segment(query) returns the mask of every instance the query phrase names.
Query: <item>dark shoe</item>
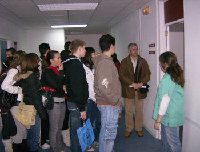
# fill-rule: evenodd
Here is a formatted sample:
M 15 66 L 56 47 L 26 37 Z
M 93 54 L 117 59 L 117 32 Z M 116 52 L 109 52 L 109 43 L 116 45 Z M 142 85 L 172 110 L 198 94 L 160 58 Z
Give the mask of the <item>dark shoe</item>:
M 136 133 L 138 136 L 139 137 L 143 137 L 144 136 L 144 132 L 142 131 L 136 131 Z
M 125 137 L 127 138 L 131 136 L 131 132 L 129 131 L 125 131 L 124 134 Z
M 21 144 L 17 144 L 13 143 L 13 152 L 21 152 Z

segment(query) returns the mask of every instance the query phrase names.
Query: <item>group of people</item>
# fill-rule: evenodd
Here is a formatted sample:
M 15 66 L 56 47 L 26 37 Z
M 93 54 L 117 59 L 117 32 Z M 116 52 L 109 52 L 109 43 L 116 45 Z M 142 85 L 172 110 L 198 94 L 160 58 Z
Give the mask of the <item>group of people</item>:
M 97 53 L 92 47 L 86 47 L 86 43 L 82 40 L 76 39 L 70 42 L 66 42 L 65 49 L 60 53 L 54 50 L 51 50 L 49 44 L 43 43 L 39 45 L 40 58 L 34 53 L 26 53 L 22 51 L 14 51 L 12 56 L 7 65 L 6 76 L 1 85 L 1 89 L 17 96 L 16 102 L 11 109 L 7 109 L 0 103 L 2 122 L 3 126 L 0 130 L 3 138 L 3 142 L 6 152 L 37 152 L 39 149 L 39 143 L 44 150 L 50 148 L 55 152 L 59 152 L 63 151 L 63 142 L 70 147 L 71 152 L 81 152 L 81 149 L 77 133 L 77 129 L 82 126 L 84 121 L 89 118 L 94 130 L 95 140 L 91 147 L 87 151 L 94 151 L 94 147 L 98 147 L 99 152 L 113 152 L 114 143 L 117 133 L 118 123 L 118 119 L 121 113 L 122 97 L 124 98 L 125 108 L 125 129 L 124 136 L 129 139 L 134 129 L 139 138 L 144 136 L 143 127 L 143 101 L 147 96 L 147 91 L 140 91 L 149 83 L 151 73 L 147 61 L 139 55 L 139 49 L 137 43 L 130 43 L 128 46 L 128 56 L 123 59 L 121 63 L 116 59 L 115 50 L 115 38 L 109 34 L 100 36 L 99 43 L 101 51 Z M 181 145 L 179 137 L 179 126 L 183 125 L 184 119 L 184 97 L 183 93 L 184 81 L 183 71 L 179 65 L 176 57 L 174 53 L 168 51 L 160 55 L 159 59 L 161 68 L 165 74 L 160 82 L 156 98 L 153 119 L 155 119 L 155 129 L 162 129 L 161 133 L 163 144 L 163 152 L 171 151 L 176 152 L 181 152 Z M 25 104 L 34 105 L 37 112 L 35 119 L 35 124 L 28 129 L 19 122 L 16 118 L 19 103 L 23 101 Z M 46 103 L 42 94 L 47 92 L 51 94 L 52 99 Z

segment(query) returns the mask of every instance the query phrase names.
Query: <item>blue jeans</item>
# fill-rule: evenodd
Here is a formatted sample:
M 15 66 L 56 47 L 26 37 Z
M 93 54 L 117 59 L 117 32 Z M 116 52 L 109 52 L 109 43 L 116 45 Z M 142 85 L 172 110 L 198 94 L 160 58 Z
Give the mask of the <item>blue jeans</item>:
M 89 118 L 91 122 L 93 129 L 95 137 L 95 141 L 98 141 L 99 139 L 99 135 L 101 127 L 101 115 L 99 110 L 96 104 L 93 100 L 89 99 L 88 98 L 87 107 L 87 118 Z
M 35 125 L 31 126 L 30 129 L 27 130 L 27 144 L 29 151 L 37 151 L 39 148 L 39 142 L 40 134 L 41 124 L 41 120 L 38 114 L 37 113 L 35 120 Z
M 67 102 L 67 105 L 70 112 L 70 143 L 71 141 L 70 148 L 71 152 L 81 152 L 81 149 L 78 138 L 77 131 L 78 128 L 81 127 L 81 123 L 82 123 L 80 116 L 80 112 L 78 108 L 75 103 L 71 102 Z
M 99 109 L 101 114 L 101 128 L 99 138 L 99 152 L 112 152 L 113 150 L 114 145 L 114 141 L 116 137 L 117 133 L 118 122 L 118 118 L 120 111 L 120 107 L 105 105 L 106 106 L 102 105 L 98 106 Z
M 179 137 L 179 127 L 172 127 L 166 126 L 162 124 L 161 125 L 161 131 L 162 147 L 162 151 L 165 152 L 181 152 L 181 143 Z

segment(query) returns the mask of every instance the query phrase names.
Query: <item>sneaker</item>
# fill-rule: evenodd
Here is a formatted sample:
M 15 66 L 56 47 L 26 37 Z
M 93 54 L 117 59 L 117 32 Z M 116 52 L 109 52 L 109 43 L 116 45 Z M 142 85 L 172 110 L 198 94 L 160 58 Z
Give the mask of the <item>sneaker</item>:
M 98 148 L 99 146 L 99 142 L 95 141 L 94 141 L 92 145 L 92 147 Z
M 87 151 L 88 152 L 94 152 L 95 150 L 92 146 L 88 148 Z
M 40 147 L 43 149 L 50 149 L 50 145 L 47 143 L 44 144 Z

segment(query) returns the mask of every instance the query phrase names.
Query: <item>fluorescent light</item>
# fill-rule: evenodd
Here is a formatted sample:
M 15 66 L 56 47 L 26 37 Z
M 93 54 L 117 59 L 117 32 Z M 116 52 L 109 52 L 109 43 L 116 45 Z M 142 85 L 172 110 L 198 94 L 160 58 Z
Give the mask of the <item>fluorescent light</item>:
M 66 28 L 79 27 L 86 27 L 88 25 L 84 24 L 82 25 L 59 25 L 51 26 L 51 28 Z
M 56 11 L 61 10 L 59 11 L 64 10 L 93 10 L 97 7 L 98 3 L 64 3 L 62 4 L 52 4 L 40 5 L 36 5 L 38 6 L 40 11 Z

